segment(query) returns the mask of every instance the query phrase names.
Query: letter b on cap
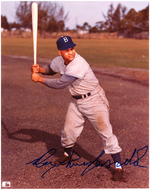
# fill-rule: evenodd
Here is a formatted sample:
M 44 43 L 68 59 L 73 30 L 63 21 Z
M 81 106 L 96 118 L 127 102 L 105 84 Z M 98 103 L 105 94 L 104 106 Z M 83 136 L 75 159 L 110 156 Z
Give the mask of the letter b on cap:
M 66 37 L 63 38 L 64 42 L 68 42 L 68 38 Z

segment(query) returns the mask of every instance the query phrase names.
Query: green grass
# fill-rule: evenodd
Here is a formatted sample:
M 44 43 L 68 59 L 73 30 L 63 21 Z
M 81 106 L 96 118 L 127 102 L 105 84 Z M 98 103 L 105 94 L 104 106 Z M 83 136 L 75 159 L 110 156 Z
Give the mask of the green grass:
M 74 43 L 78 44 L 76 45 L 76 51 L 88 61 L 91 66 L 104 67 L 123 67 L 138 68 L 149 69 L 149 40 L 126 39 L 73 39 Z M 33 57 L 33 45 L 32 38 L 1 38 L 1 55 L 7 55 L 26 56 Z M 56 47 L 56 39 L 43 39 L 39 38 L 37 48 L 37 58 L 43 58 L 52 60 L 56 56 L 58 55 Z

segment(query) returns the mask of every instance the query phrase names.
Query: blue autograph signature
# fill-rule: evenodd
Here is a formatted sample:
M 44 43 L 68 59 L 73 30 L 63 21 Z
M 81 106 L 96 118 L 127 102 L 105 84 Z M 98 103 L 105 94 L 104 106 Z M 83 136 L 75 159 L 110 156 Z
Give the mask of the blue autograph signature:
M 113 162 L 112 164 L 111 161 L 109 159 L 104 163 L 103 163 L 99 160 L 98 159 L 105 153 L 104 149 L 101 153 L 95 160 L 88 162 L 84 162 L 80 164 L 74 162 L 80 160 L 81 158 L 79 154 L 73 150 L 72 154 L 68 162 L 57 164 L 59 165 L 54 164 L 53 162 L 48 160 L 49 159 L 56 153 L 57 149 L 53 148 L 47 152 L 40 157 L 26 164 L 30 164 L 34 165 L 38 168 L 40 168 L 44 166 L 48 165 L 51 167 L 43 173 L 41 177 L 42 178 L 44 178 L 44 176 L 47 172 L 56 167 L 58 167 L 61 165 L 65 166 L 67 168 L 71 168 L 74 166 L 87 166 L 84 170 L 81 175 L 83 176 L 84 175 L 93 169 L 97 167 L 103 167 L 105 164 L 107 169 L 110 168 L 111 165 L 115 163 Z M 137 150 L 136 147 L 130 159 L 126 158 L 126 160 L 120 165 L 126 165 L 130 164 L 131 165 L 140 167 L 147 168 L 146 166 L 140 165 L 139 161 L 144 157 L 148 150 L 148 146 L 146 146 Z M 76 159 L 72 159 L 73 155 L 76 155 L 77 157 Z M 131 161 L 133 160 L 133 157 L 135 161 Z M 142 154 L 140 157 L 139 154 Z M 144 153 L 143 153 L 142 149 L 143 151 L 144 149 Z M 142 153 L 139 152 L 141 152 L 142 150 Z

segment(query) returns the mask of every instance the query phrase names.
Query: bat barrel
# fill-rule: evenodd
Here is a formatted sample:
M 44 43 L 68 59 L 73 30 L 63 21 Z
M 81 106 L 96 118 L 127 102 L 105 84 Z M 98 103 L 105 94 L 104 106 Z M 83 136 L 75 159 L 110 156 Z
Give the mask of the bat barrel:
M 33 38 L 33 47 L 34 61 L 34 66 L 36 64 L 37 60 L 36 61 L 37 57 L 37 36 L 38 22 L 38 4 L 36 3 L 32 3 L 32 24 Z

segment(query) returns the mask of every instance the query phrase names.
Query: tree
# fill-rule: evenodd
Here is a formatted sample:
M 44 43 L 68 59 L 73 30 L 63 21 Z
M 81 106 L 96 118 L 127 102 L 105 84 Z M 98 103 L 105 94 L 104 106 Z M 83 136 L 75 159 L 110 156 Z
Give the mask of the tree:
M 77 30 L 80 30 L 89 31 L 91 27 L 87 22 L 84 22 L 83 26 L 77 25 L 76 26 Z
M 21 24 L 23 28 L 31 28 L 32 26 L 32 21 L 31 17 L 32 19 L 31 10 L 31 6 L 32 2 L 24 1 L 20 1 L 20 5 L 19 3 L 17 10 L 16 11 L 16 17 L 18 21 L 18 23 L 19 23 Z
M 121 28 L 123 27 L 124 23 L 123 21 L 125 17 L 125 13 L 127 9 L 120 4 L 118 4 L 116 9 L 114 9 L 113 4 L 111 4 L 109 9 L 108 10 L 107 15 L 106 17 L 103 13 L 103 15 L 106 21 L 103 23 L 101 23 L 101 25 L 104 29 L 105 28 L 106 31 L 111 32 L 116 32 Z
M 57 22 L 53 16 L 52 18 L 50 18 L 48 22 L 46 27 L 46 31 L 53 32 L 54 32 L 58 31 L 58 27 L 59 28 L 57 24 Z
M 15 22 L 8 24 L 10 25 L 10 29 L 14 28 L 19 29 L 21 28 L 21 25 Z
M 137 33 L 143 31 L 149 31 L 149 6 L 148 6 L 144 9 L 138 12 L 136 12 L 133 8 L 131 9 L 127 12 L 127 8 L 123 6 L 120 4 L 117 5 L 116 10 L 113 5 L 114 4 L 111 4 L 107 12 L 107 15 L 103 15 L 105 19 L 105 20 L 103 23 L 102 21 L 96 22 L 96 27 L 96 28 L 91 28 L 93 29 L 90 31 L 95 31 L 96 33 L 96 29 L 97 27 L 99 33 L 100 32 L 104 31 L 107 32 L 117 32 L 118 34 L 122 34 L 125 32 L 127 32 L 125 33 L 130 35 L 128 36 L 133 36 L 134 33 Z
M 83 30 L 89 31 L 91 27 L 86 21 L 83 25 Z
M 145 30 L 149 31 L 149 6 L 146 7 L 146 8 L 139 12 L 141 16 L 141 19 L 139 19 L 140 21 L 140 26 L 144 28 Z
M 39 28 L 41 35 L 43 32 L 44 31 L 55 32 L 59 30 L 63 30 L 66 22 L 68 18 L 68 14 L 65 14 L 64 12 L 64 8 L 56 3 L 48 1 L 38 1 L 38 30 Z M 28 1 L 21 1 L 17 8 L 16 12 L 16 16 L 18 20 L 19 23 L 25 28 L 32 28 L 32 23 L 31 6 L 32 2 Z
M 63 20 L 60 20 L 57 22 L 58 28 L 59 31 L 64 31 L 64 29 L 65 25 Z
M 149 6 L 144 9 L 138 12 L 137 12 L 133 9 L 130 10 L 125 17 L 127 25 L 125 26 L 128 28 L 132 29 L 136 27 L 137 28 L 141 28 L 141 30 L 147 30 L 148 32 L 149 28 Z
M 89 33 L 98 33 L 99 31 L 97 27 L 95 25 L 94 27 L 90 28 Z
M 137 17 L 136 19 L 137 15 L 136 11 L 132 8 L 127 14 L 125 17 L 126 23 L 126 27 L 124 28 L 129 28 L 130 29 L 137 24 Z
M 113 27 L 113 15 L 114 9 L 113 4 L 111 4 L 109 9 L 108 10 L 107 15 L 106 17 L 103 13 L 103 15 L 106 21 L 104 23 L 105 30 L 108 30 L 108 32 L 112 32 L 114 30 Z
M 1 27 L 5 29 L 9 30 L 9 24 L 7 20 L 6 16 L 2 16 L 1 14 Z

